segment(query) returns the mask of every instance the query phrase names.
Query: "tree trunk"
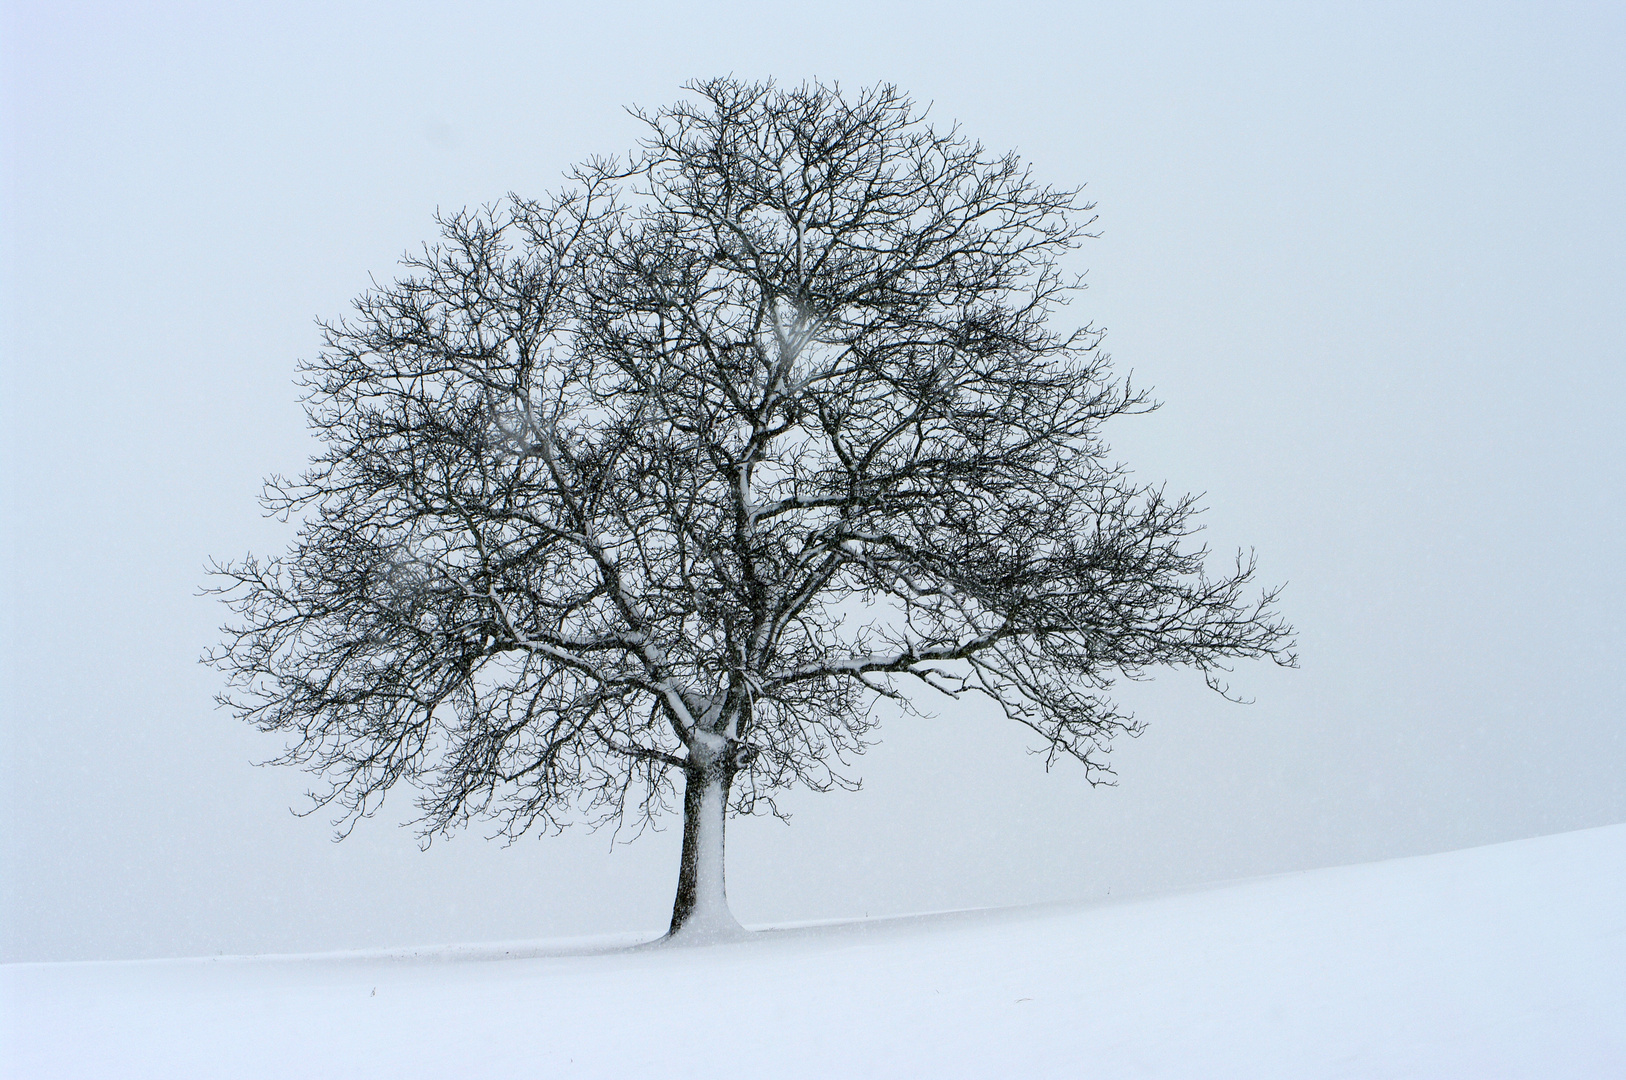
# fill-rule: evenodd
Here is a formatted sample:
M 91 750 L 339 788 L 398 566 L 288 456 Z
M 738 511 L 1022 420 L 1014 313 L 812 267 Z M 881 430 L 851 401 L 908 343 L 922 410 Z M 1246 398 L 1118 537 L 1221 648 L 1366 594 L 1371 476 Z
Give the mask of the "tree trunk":
M 684 828 L 679 880 L 668 937 L 689 940 L 723 939 L 741 936 L 745 933 L 728 908 L 724 877 L 724 838 L 725 816 L 730 775 L 721 762 L 692 763 L 685 769 Z

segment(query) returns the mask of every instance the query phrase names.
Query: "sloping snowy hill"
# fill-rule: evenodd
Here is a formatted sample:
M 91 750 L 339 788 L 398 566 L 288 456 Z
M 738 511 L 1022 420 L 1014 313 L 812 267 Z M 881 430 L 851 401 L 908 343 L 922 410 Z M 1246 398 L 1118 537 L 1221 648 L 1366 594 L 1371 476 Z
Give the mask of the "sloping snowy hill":
M 966 913 L 774 930 L 738 945 L 627 948 L 637 938 L 274 958 L 12 965 L 0 969 L 4 1074 L 13 1077 L 875 1077 L 1626 1077 L 1626 824 L 1439 855 L 1299 873 L 1135 901 Z

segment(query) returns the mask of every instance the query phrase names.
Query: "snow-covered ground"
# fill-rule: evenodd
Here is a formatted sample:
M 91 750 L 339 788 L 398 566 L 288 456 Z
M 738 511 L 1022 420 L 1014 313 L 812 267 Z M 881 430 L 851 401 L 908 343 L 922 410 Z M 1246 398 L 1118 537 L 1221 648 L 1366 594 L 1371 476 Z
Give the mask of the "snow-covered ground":
M 289 957 L 10 965 L 0 968 L 4 1073 L 13 1077 L 620 1077 L 1252 1077 L 1626 1077 L 1626 824 L 1431 856 L 1299 873 L 1132 901 L 962 913 L 769 930 L 746 942 L 698 947 L 636 947 L 638 937 Z

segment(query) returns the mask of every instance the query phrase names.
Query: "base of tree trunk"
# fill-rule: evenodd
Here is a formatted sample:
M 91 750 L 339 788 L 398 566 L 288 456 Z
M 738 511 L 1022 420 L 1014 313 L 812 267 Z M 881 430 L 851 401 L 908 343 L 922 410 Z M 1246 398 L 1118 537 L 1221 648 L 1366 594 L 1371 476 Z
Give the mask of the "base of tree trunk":
M 749 935 L 728 909 L 724 876 L 724 834 L 729 777 L 719 763 L 696 764 L 685 769 L 684 834 L 678 886 L 668 938 L 675 943 L 701 943 L 741 939 Z
M 677 930 L 668 932 L 660 941 L 665 944 L 678 945 L 706 945 L 749 940 L 757 935 L 745 928 L 730 915 L 726 920 L 690 920 Z

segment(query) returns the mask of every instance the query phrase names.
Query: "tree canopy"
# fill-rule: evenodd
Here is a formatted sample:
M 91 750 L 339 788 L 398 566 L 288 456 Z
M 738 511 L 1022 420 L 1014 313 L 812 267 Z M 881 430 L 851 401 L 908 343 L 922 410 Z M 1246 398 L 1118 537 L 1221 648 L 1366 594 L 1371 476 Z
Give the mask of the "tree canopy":
M 361 296 L 349 317 L 324 325 L 325 348 L 302 368 L 307 414 L 324 448 L 301 478 L 268 480 L 264 505 L 298 521 L 298 540 L 284 557 L 217 566 L 235 621 L 209 659 L 229 675 L 224 701 L 241 718 L 287 737 L 286 761 L 322 774 L 342 829 L 369 813 L 399 780 L 416 785 L 425 835 L 489 817 L 508 835 L 576 820 L 646 820 L 667 807 L 684 779 L 685 846 L 673 928 L 727 923 L 721 866 L 723 813 L 774 810 L 774 794 L 795 783 L 821 790 L 851 783 L 845 764 L 873 738 L 874 703 L 935 694 L 981 698 L 1099 781 L 1110 739 L 1139 728 L 1108 696 L 1115 679 L 1171 664 L 1213 675 L 1240 657 L 1292 662 L 1290 631 L 1244 557 L 1215 574 L 1193 538 L 1195 501 L 1137 481 L 1109 455 L 1102 425 L 1153 404 L 1113 373 L 1096 328 L 1056 326 L 1078 284 L 1061 266 L 1095 221 L 1080 191 L 1042 186 L 1014 155 L 992 155 L 954 128 L 938 130 L 895 88 L 785 87 L 721 79 L 690 84 L 690 100 L 638 116 L 645 136 L 629 160 L 599 159 L 574 168 L 562 193 L 441 216 L 441 240 L 404 260 L 404 275 Z

